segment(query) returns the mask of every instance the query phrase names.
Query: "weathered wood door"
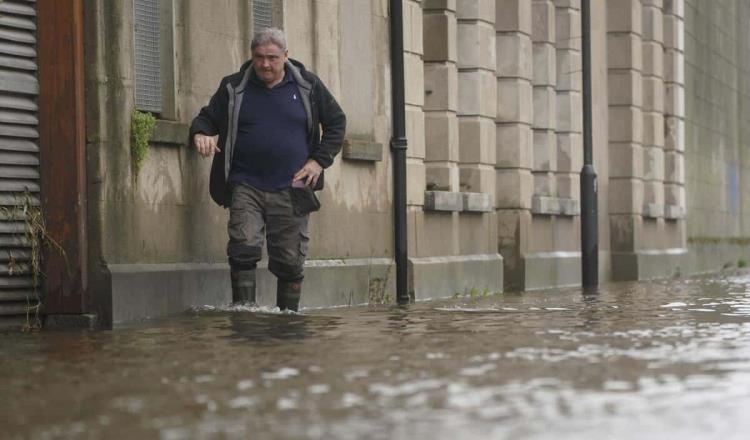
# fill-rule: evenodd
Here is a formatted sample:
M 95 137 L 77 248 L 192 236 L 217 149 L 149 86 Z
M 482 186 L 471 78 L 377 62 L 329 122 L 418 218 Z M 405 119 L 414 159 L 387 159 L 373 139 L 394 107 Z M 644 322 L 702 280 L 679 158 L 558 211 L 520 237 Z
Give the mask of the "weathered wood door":
M 83 8 L 81 0 L 2 0 L 0 8 L 0 326 L 25 322 L 27 309 L 36 302 L 34 272 L 46 275 L 38 280 L 46 313 L 84 313 L 86 308 L 85 152 L 83 57 Z M 47 250 L 44 266 L 35 268 L 32 264 L 32 242 L 27 235 L 30 226 L 40 226 L 30 215 L 41 208 L 46 228 L 40 232 L 62 246 L 62 251 L 53 246 Z

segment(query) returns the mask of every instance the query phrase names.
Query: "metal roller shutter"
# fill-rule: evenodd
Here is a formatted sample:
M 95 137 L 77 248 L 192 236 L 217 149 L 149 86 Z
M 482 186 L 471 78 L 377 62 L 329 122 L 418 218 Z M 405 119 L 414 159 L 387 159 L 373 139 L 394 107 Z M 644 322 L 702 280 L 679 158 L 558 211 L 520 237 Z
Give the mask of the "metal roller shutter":
M 24 205 L 39 206 L 39 161 L 37 103 L 38 87 L 37 74 L 36 5 L 34 0 L 3 0 L 0 4 L 0 327 L 25 323 L 27 308 L 36 304 L 33 282 L 29 267 L 31 259 L 31 249 L 29 241 L 25 236 L 25 222 Z

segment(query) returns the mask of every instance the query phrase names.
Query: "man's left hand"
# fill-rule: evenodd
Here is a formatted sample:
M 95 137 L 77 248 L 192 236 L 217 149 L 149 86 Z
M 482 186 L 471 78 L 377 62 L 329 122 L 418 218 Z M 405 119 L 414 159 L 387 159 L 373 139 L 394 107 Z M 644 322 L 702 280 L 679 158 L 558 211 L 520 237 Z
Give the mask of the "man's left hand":
M 314 187 L 318 180 L 323 169 L 319 163 L 313 159 L 308 159 L 304 166 L 294 175 L 294 181 L 304 180 L 305 184 L 309 186 Z

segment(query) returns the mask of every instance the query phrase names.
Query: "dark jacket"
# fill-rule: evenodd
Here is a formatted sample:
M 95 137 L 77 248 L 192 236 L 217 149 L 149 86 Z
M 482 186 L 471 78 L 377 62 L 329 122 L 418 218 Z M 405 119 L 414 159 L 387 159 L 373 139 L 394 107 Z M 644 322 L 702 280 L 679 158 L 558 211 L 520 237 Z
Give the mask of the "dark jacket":
M 215 202 L 224 207 L 229 207 L 231 200 L 227 184 L 237 132 L 238 119 L 243 96 L 252 71 L 250 60 L 241 67 L 240 71 L 223 78 L 218 89 L 206 106 L 202 108 L 191 124 L 189 135 L 189 145 L 193 146 L 194 134 L 219 135 L 218 144 L 220 151 L 214 155 L 210 174 L 210 195 Z M 297 85 L 307 115 L 309 156 L 325 168 L 329 167 L 342 147 L 345 133 L 346 117 L 336 100 L 317 76 L 306 70 L 300 62 L 291 59 L 286 62 L 286 70 L 292 74 Z M 321 174 L 316 190 L 322 188 L 323 175 Z

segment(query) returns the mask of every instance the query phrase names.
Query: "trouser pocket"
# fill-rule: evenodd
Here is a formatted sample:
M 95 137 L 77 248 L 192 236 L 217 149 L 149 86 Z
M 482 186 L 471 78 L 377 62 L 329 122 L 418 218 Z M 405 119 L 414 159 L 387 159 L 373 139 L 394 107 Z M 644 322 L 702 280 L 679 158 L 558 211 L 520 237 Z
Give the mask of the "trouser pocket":
M 306 187 L 291 187 L 291 201 L 294 215 L 299 216 L 303 216 L 320 209 L 321 205 L 313 190 L 309 187 L 305 186 Z

